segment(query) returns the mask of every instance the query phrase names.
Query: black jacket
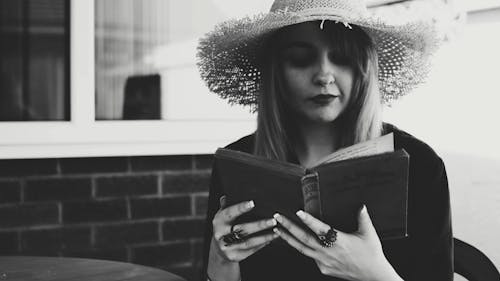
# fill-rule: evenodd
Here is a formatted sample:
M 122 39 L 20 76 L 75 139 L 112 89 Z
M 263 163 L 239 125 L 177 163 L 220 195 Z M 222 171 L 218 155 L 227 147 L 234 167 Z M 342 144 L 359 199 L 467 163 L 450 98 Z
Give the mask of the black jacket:
M 404 148 L 410 156 L 409 186 L 408 195 L 408 237 L 402 239 L 383 241 L 382 244 L 385 256 L 402 278 L 407 281 L 413 280 L 440 281 L 453 280 L 453 242 L 448 185 L 445 167 L 440 157 L 426 144 L 403 131 L 389 124 L 384 124 L 384 134 L 394 132 L 395 149 Z M 240 263 L 242 280 L 339 280 L 339 279 L 323 276 L 312 259 L 301 254 L 282 240 L 278 239 Z M 207 217 L 204 253 L 204 265 L 201 272 L 206 273 L 210 240 L 212 236 L 212 220 L 219 207 L 219 199 L 223 194 L 219 188 L 216 168 L 212 172 Z M 229 149 L 252 153 L 254 142 L 254 135 L 249 135 L 227 146 Z

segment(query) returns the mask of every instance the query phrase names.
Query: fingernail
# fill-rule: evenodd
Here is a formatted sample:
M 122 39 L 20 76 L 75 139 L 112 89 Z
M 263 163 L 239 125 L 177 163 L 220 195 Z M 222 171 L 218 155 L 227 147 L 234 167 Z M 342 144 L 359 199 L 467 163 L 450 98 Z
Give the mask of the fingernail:
M 267 221 L 267 225 L 269 226 L 273 226 L 277 224 L 276 220 L 275 219 L 271 219 Z
M 249 208 L 253 208 L 255 205 L 253 200 L 249 201 L 248 200 L 247 207 Z
M 281 234 L 280 233 L 280 230 L 277 228 L 273 228 L 273 232 L 277 235 Z
M 301 210 L 300 210 L 296 212 L 296 214 L 299 218 L 304 219 L 305 219 L 305 213 Z
M 225 207 L 226 203 L 226 196 L 224 195 L 220 197 L 219 202 L 220 206 L 223 208 Z
M 283 221 L 282 217 L 277 213 L 276 212 L 273 216 L 276 220 L 277 222 L 282 223 Z

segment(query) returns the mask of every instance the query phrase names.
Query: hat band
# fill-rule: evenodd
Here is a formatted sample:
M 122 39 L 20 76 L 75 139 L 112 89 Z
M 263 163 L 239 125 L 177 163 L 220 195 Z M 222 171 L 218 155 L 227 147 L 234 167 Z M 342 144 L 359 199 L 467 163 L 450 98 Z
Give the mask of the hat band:
M 369 13 L 366 11 L 351 11 L 343 9 L 331 8 L 323 8 L 319 7 L 317 8 L 311 8 L 305 9 L 298 11 L 291 11 L 287 9 L 281 9 L 273 11 L 271 13 L 280 14 L 291 14 L 292 16 L 307 17 L 316 16 L 320 17 L 321 16 L 329 18 L 334 17 L 338 17 L 344 19 L 355 18 L 359 18 L 366 17 Z

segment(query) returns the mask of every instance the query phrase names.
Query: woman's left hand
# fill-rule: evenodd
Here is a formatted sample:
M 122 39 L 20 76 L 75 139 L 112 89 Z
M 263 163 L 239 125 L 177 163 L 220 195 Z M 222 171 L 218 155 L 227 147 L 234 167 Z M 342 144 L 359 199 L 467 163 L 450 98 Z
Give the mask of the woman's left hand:
M 283 215 L 276 214 L 274 218 L 289 232 L 276 229 L 277 234 L 289 244 L 303 254 L 314 259 L 323 274 L 350 280 L 402 280 L 395 271 L 384 256 L 381 244 L 377 234 L 373 226 L 365 206 L 364 205 L 359 214 L 358 220 L 359 224 L 358 231 L 350 234 L 337 231 L 337 238 L 332 247 L 325 247 L 319 242 L 317 238 L 305 231 Z M 330 230 L 330 226 L 315 218 L 311 215 L 302 211 L 296 213 L 302 221 L 317 235 L 324 235 Z

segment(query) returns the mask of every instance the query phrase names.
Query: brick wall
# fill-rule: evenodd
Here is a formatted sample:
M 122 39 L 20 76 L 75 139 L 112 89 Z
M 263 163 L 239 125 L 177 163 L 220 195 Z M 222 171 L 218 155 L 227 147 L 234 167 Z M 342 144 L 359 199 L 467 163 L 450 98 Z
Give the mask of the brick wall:
M 81 257 L 125 261 L 165 269 L 183 276 L 189 280 L 198 280 L 203 229 L 208 192 L 212 155 L 180 156 L 125 157 L 97 158 L 6 160 L 0 160 L 0 255 L 37 255 Z

